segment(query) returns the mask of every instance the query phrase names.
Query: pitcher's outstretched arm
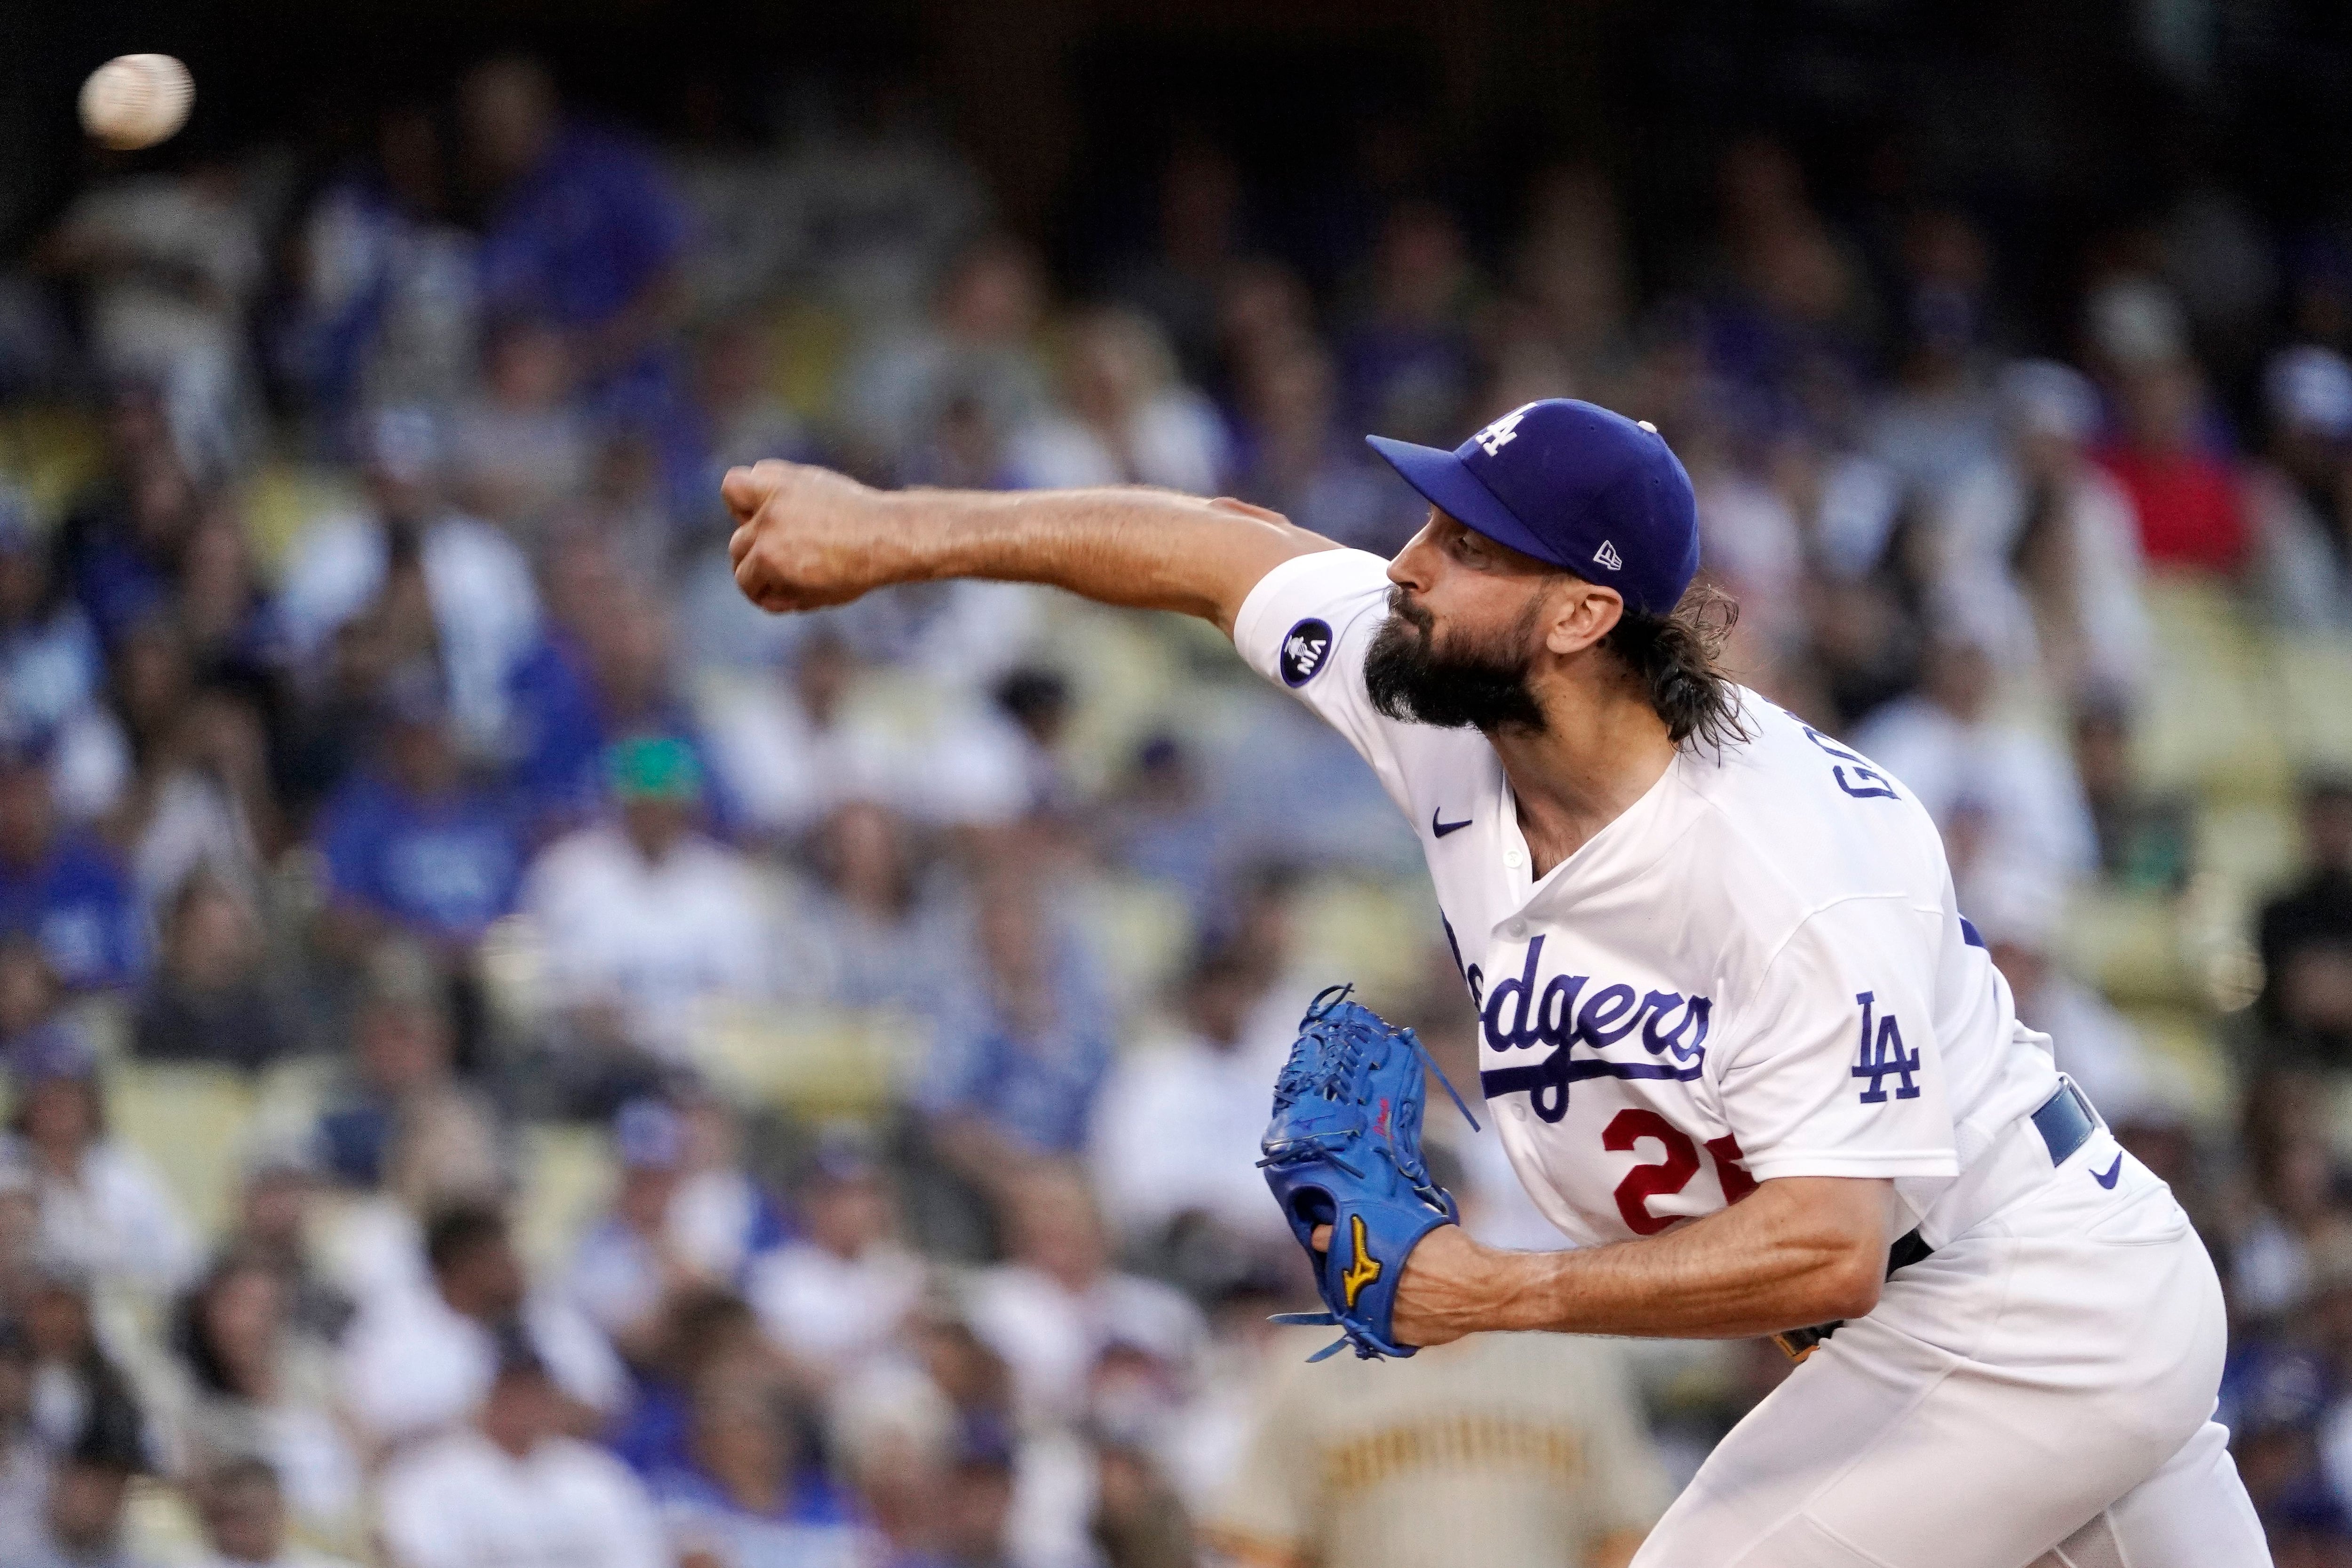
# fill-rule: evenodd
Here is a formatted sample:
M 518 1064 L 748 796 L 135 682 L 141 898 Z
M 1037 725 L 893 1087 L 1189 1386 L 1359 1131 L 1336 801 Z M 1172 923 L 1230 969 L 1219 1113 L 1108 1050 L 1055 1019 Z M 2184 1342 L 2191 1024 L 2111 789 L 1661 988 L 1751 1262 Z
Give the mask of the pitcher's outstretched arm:
M 803 610 L 846 602 L 892 584 L 965 577 L 1045 584 L 1113 605 L 1175 611 L 1211 620 L 1229 635 L 1244 599 L 1265 574 L 1286 559 L 1337 546 L 1267 510 L 1230 500 L 1209 500 L 1138 486 L 1053 491 L 878 490 L 823 468 L 772 460 L 729 471 L 721 493 L 739 522 L 730 544 L 736 579 L 748 598 L 770 611 Z

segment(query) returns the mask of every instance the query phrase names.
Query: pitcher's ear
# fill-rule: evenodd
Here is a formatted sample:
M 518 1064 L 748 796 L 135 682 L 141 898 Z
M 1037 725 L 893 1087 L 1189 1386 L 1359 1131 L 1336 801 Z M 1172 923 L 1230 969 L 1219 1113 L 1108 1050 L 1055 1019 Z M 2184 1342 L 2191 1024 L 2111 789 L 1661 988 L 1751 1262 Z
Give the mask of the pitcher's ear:
M 1618 625 L 1623 615 L 1623 600 L 1616 590 L 1572 577 L 1565 577 L 1561 585 L 1550 590 L 1558 597 L 1549 611 L 1544 646 L 1552 653 L 1562 655 L 1573 654 L 1600 642 Z

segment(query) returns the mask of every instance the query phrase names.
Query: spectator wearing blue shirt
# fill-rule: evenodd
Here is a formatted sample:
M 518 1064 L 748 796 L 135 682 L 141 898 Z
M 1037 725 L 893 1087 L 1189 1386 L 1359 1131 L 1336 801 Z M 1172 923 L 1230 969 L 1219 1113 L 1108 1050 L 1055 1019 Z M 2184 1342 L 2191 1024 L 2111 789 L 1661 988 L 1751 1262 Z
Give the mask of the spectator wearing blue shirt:
M 848 1497 L 817 1466 L 807 1461 L 800 1430 L 808 1424 L 777 1389 L 735 1379 L 707 1377 L 694 1394 L 688 1463 L 656 1475 L 652 1486 L 671 1546 L 683 1562 L 700 1557 L 740 1565 L 845 1565 L 858 1561 L 861 1538 Z
M 447 952 L 469 950 L 488 925 L 513 909 L 525 852 L 517 817 L 501 796 L 467 780 L 455 745 L 438 676 L 422 668 L 403 670 L 387 683 L 383 739 L 378 763 L 349 779 L 324 805 L 314 835 L 324 860 L 329 945 L 357 953 L 380 929 L 392 926 Z
M 538 832 L 550 836 L 593 818 L 605 800 L 607 749 L 624 738 L 673 740 L 689 752 L 703 791 L 704 823 L 719 837 L 732 838 L 742 816 L 692 718 L 674 691 L 669 629 L 662 610 L 605 560 L 599 566 L 586 563 L 604 552 L 583 540 L 583 562 L 556 563 L 548 584 L 553 623 L 542 641 L 518 664 L 509 682 L 509 701 L 523 746 L 516 774 Z
M 0 752 L 0 938 L 27 938 L 65 986 L 75 990 L 131 984 L 145 963 L 145 944 L 128 879 L 111 854 L 90 834 L 58 823 L 50 771 L 40 755 L 25 748 Z
M 1093 956 L 1073 931 L 1053 921 L 1032 878 L 1001 868 L 978 890 L 975 934 L 980 963 L 977 982 L 940 1026 L 919 1104 L 929 1115 L 935 1144 L 950 1163 L 984 1191 L 994 1191 L 1007 1173 L 1030 1166 L 1038 1156 L 1070 1156 L 1083 1146 L 1094 1105 L 1115 1050 L 1105 1023 L 1110 1015 Z
M 686 211 L 650 153 L 611 132 L 566 122 L 549 74 L 536 60 L 510 56 L 484 62 L 467 76 L 460 91 L 460 115 L 468 163 L 488 205 L 481 250 L 483 303 L 491 314 L 527 309 L 564 330 L 591 392 L 614 406 L 652 412 L 668 407 L 676 369 L 666 343 L 682 297 L 678 264 L 687 237 Z

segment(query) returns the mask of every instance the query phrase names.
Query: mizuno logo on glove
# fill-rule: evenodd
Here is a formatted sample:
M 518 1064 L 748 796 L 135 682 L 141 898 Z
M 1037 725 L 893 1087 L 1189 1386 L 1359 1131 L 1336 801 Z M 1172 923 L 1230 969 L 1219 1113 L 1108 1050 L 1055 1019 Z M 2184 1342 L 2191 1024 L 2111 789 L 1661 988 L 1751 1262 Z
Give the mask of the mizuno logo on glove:
M 1347 1308 L 1352 1310 L 1362 1289 L 1378 1279 L 1383 1271 L 1381 1264 L 1368 1255 L 1366 1224 L 1362 1215 L 1350 1215 L 1350 1225 L 1353 1261 L 1342 1277 Z

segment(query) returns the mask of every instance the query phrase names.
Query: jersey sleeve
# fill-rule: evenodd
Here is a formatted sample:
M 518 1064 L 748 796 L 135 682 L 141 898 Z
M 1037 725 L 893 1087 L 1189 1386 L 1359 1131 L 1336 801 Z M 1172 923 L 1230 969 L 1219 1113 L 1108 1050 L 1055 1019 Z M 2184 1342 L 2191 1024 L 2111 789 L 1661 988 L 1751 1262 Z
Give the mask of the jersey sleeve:
M 1940 915 L 1888 899 L 1865 897 L 1834 903 L 1807 918 L 1769 959 L 1717 1069 L 1721 1102 L 1748 1173 L 1759 1181 L 1798 1175 L 1902 1178 L 1950 1177 L 1958 1173 L 1956 1134 L 1931 1008 Z
M 1270 570 L 1247 595 L 1235 619 L 1234 639 L 1237 649 L 1255 671 L 1297 698 L 1341 734 L 1373 768 L 1392 800 L 1406 803 L 1395 738 L 1402 724 L 1381 714 L 1370 704 L 1363 676 L 1366 655 L 1387 615 L 1387 562 L 1370 552 L 1342 549 L 1294 557 Z

